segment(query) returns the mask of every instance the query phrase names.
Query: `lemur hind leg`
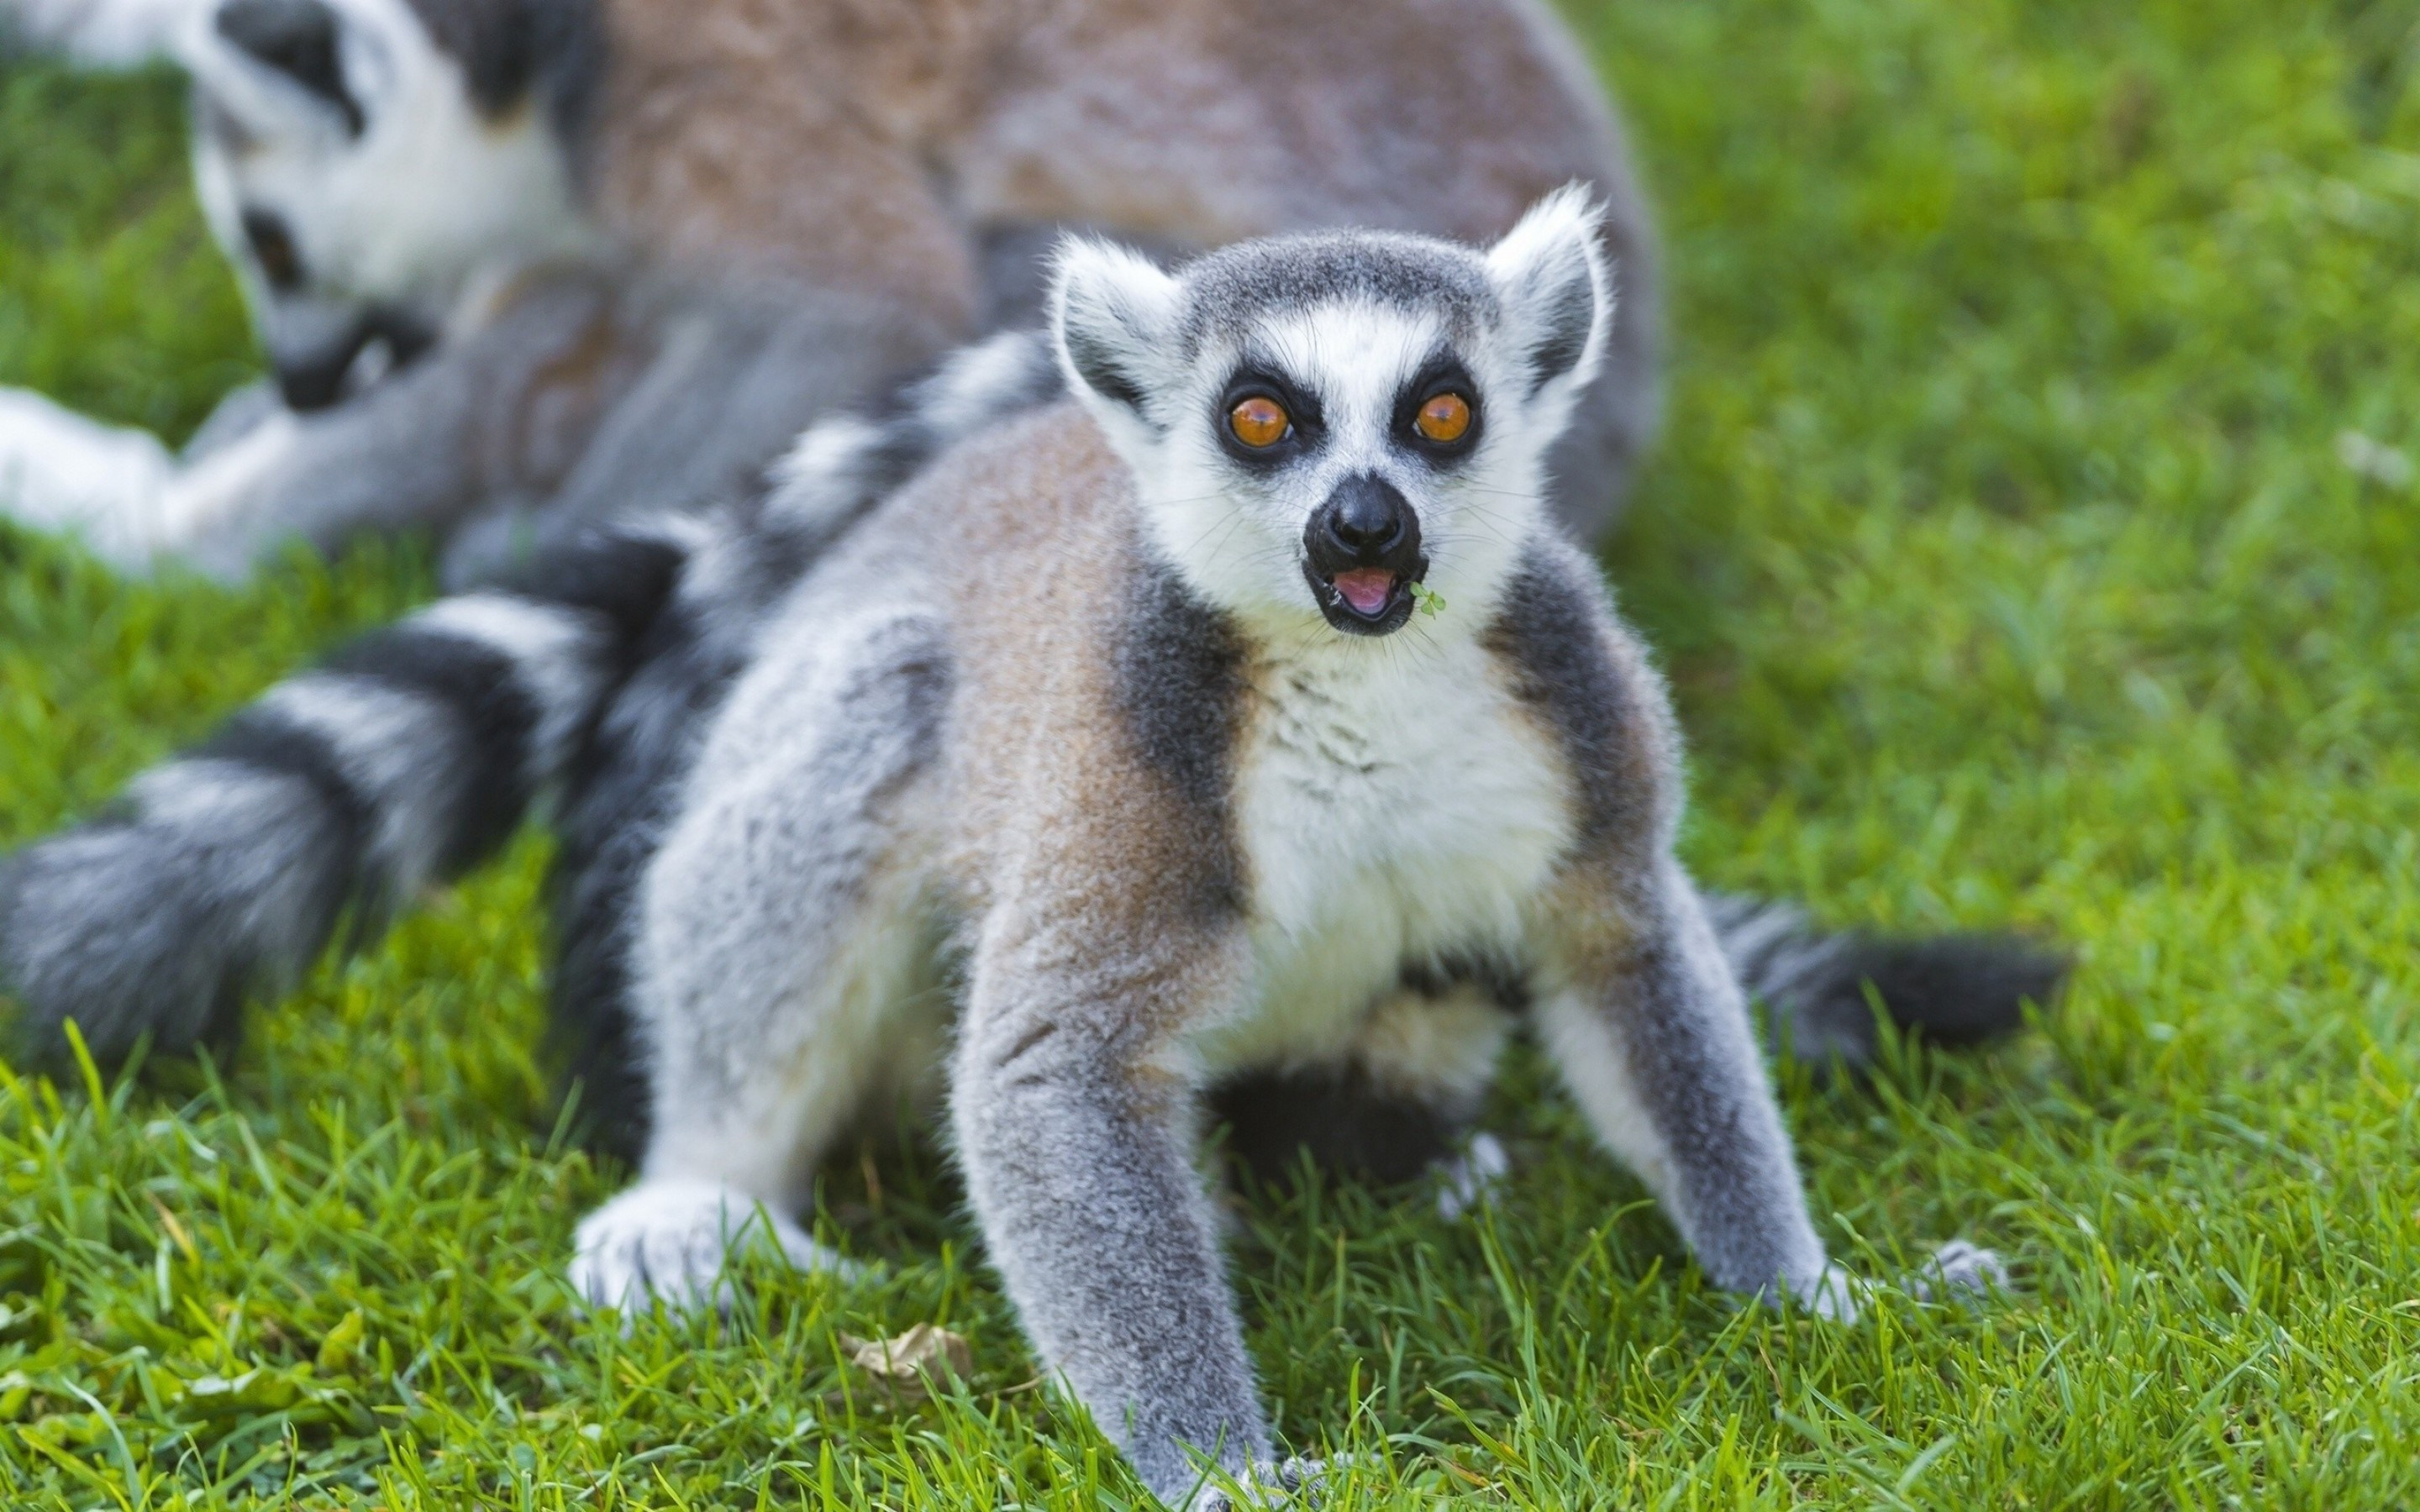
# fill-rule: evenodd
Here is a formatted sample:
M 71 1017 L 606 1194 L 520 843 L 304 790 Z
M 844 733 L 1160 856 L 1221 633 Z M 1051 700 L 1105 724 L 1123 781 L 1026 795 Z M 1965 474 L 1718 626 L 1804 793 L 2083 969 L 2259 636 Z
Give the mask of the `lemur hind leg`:
M 1518 988 L 1464 973 L 1422 969 L 1406 973 L 1404 984 L 1373 1006 L 1339 1054 L 1297 1064 L 1254 1069 L 1222 1080 L 1209 1101 L 1212 1117 L 1226 1125 L 1225 1150 L 1262 1183 L 1281 1184 L 1295 1176 L 1304 1156 L 1331 1176 L 1391 1185 L 1440 1171 L 1448 1178 L 1455 1212 L 1478 1195 L 1472 1179 L 1483 1184 L 1494 1156 L 1476 1155 L 1475 1122 L 1521 1003 Z
M 739 1242 L 764 1237 L 801 1268 L 838 1265 L 792 1221 L 821 1155 L 893 1069 L 903 1048 L 931 1042 L 924 1020 L 939 1010 L 929 970 L 937 931 L 921 868 L 902 853 L 903 818 L 929 758 L 949 674 L 930 626 L 912 618 L 880 617 L 855 625 L 817 623 L 814 648 L 767 657 L 767 673 L 742 681 L 699 763 L 689 791 L 703 795 L 674 822 L 643 886 L 635 940 L 636 1004 L 654 1113 L 640 1181 L 581 1224 L 571 1276 L 592 1304 L 630 1307 L 653 1292 L 678 1305 L 717 1301 L 726 1254 Z

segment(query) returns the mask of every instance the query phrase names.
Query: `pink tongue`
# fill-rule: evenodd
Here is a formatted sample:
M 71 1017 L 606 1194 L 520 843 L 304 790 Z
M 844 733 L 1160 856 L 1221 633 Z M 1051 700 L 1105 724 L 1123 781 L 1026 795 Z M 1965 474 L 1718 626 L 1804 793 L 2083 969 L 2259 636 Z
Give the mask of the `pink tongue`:
M 1366 615 L 1375 612 L 1386 604 L 1393 590 L 1395 575 L 1382 568 L 1352 569 L 1337 575 L 1332 580 L 1332 585 L 1356 611 Z

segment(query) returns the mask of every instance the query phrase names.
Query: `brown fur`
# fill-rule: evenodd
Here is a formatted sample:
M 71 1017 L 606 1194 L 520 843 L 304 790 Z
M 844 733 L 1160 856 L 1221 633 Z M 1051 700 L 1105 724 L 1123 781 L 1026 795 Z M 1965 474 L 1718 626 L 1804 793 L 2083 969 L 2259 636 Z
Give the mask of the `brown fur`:
M 1479 240 L 1501 232 L 1538 196 L 1573 178 L 1626 189 L 1631 177 L 1617 127 L 1558 25 L 1534 0 L 1403 0 L 1316 5 L 1262 0 L 605 0 L 611 60 L 594 159 L 598 202 L 613 227 L 666 261 L 725 275 L 789 277 L 903 303 L 962 324 L 975 313 L 974 270 L 966 234 L 992 224 L 1072 222 L 1195 247 L 1311 225 L 1366 224 Z M 1611 248 L 1638 289 L 1652 275 L 1647 226 L 1611 226 Z
M 611 236 L 674 284 L 808 285 L 875 306 L 922 339 L 926 358 L 984 324 L 1032 317 L 1039 286 L 1030 268 L 1047 226 L 1084 225 L 1169 255 L 1285 230 L 1357 225 L 1483 241 L 1504 231 L 1538 197 L 1575 179 L 1595 185 L 1609 210 L 1605 235 L 1621 301 L 1590 423 L 1577 426 L 1555 459 L 1563 517 L 1589 537 L 1609 521 L 1656 420 L 1661 299 L 1654 239 L 1621 135 L 1596 78 L 1542 0 L 603 0 L 609 59 L 594 135 L 581 149 L 593 203 Z
M 962 546 L 951 558 L 975 569 L 935 585 L 954 609 L 956 661 L 948 773 L 958 873 L 975 916 L 990 912 L 1001 930 L 983 947 L 1019 957 L 1026 970 L 1085 977 L 1101 962 L 1120 962 L 1119 982 L 1088 982 L 1085 996 L 1129 1018 L 1117 1032 L 1138 1034 L 1137 1061 L 1190 1018 L 1236 938 L 1240 863 L 1223 804 L 1205 804 L 1151 764 L 1120 703 L 1117 641 L 1133 581 L 1145 569 L 1129 501 L 1130 477 L 1088 418 L 1070 401 L 954 455 L 915 490 L 926 501 L 901 511 L 904 529 L 929 541 L 937 530 Z

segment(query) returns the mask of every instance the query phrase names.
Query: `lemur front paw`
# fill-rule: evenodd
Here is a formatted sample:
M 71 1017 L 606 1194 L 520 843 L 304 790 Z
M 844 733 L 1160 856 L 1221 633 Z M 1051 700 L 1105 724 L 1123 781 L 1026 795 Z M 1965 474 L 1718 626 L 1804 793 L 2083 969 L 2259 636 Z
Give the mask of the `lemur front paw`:
M 1247 1500 L 1239 1501 L 1220 1487 L 1204 1487 L 1189 1504 L 1189 1512 L 1243 1512 L 1246 1508 L 1315 1507 L 1324 1500 L 1325 1481 L 1328 1467 L 1326 1461 L 1294 1457 L 1279 1463 L 1256 1465 L 1240 1483 Z
M 169 454 L 158 440 L 145 432 L 101 424 L 30 391 L 0 387 L 0 516 L 39 529 L 80 532 L 93 549 L 113 560 L 128 563 L 142 556 L 153 510 L 174 467 Z
M 1901 1289 L 1920 1302 L 1968 1301 L 2008 1288 L 2007 1266 L 1994 1252 L 1960 1239 L 1943 1243 L 1927 1263 L 1906 1278 Z M 1821 1318 L 1844 1324 L 1857 1320 L 1876 1284 L 1856 1278 L 1838 1262 L 1830 1262 L 1818 1278 L 1805 1285 L 1786 1284 L 1780 1288 L 1797 1304 Z
M 619 1195 L 579 1224 L 569 1280 L 590 1306 L 636 1313 L 656 1297 L 679 1311 L 729 1307 L 728 1260 L 751 1248 L 768 1244 L 799 1270 L 856 1274 L 858 1267 L 813 1240 L 792 1221 L 735 1190 L 710 1182 L 645 1181 Z
M 2005 1262 L 1993 1252 L 1962 1240 L 1952 1240 L 1940 1246 L 1929 1262 L 1909 1278 L 1905 1289 L 1921 1301 L 1948 1301 L 1982 1297 L 2009 1288 L 2009 1277 Z

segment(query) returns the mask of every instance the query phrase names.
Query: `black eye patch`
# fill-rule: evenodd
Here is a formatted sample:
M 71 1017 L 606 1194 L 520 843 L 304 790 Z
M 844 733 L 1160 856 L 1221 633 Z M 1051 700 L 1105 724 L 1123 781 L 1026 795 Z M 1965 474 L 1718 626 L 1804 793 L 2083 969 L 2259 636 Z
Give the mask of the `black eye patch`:
M 345 81 L 339 49 L 339 19 L 321 0 L 228 0 L 213 18 L 216 31 L 229 43 L 281 72 L 334 108 L 345 120 L 349 135 L 360 137 L 365 126 L 365 115 Z
M 248 244 L 266 282 L 274 289 L 289 292 L 301 286 L 304 279 L 303 264 L 287 224 L 278 215 L 256 207 L 247 207 L 241 211 L 240 224 Z
M 1390 424 L 1390 432 L 1400 445 L 1435 463 L 1449 463 L 1469 454 L 1482 435 L 1485 411 L 1479 387 L 1459 359 L 1445 351 L 1431 357 L 1399 391 Z M 1459 396 L 1467 406 L 1466 423 L 1451 440 L 1431 440 L 1419 426 L 1423 409 L 1432 400 L 1448 394 Z
M 1259 470 L 1272 470 L 1296 458 L 1322 440 L 1326 433 L 1318 396 L 1290 381 L 1271 364 L 1249 362 L 1239 367 L 1224 386 L 1212 414 L 1212 428 L 1229 457 Z M 1252 446 L 1238 437 L 1230 422 L 1237 408 L 1255 398 L 1274 401 L 1291 423 L 1281 439 L 1270 444 Z

